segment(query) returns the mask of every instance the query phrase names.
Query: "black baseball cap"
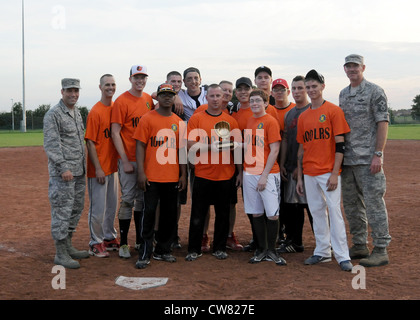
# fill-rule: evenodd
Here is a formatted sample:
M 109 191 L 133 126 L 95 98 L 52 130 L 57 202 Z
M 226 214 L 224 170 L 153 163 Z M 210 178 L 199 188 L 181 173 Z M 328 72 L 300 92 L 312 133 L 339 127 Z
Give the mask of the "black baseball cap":
M 244 84 L 250 87 L 251 89 L 252 87 L 252 82 L 249 78 L 245 77 L 243 77 L 239 78 L 236 82 L 236 87 L 237 87 L 242 84 Z
M 310 80 L 314 80 L 320 82 L 322 84 L 326 83 L 325 82 L 324 76 L 316 71 L 317 70 L 312 69 L 307 73 L 305 77 L 305 81 Z
M 257 77 L 257 75 L 261 72 L 266 72 L 271 76 L 272 76 L 272 72 L 270 68 L 266 66 L 262 66 L 258 67 L 255 71 L 255 77 Z

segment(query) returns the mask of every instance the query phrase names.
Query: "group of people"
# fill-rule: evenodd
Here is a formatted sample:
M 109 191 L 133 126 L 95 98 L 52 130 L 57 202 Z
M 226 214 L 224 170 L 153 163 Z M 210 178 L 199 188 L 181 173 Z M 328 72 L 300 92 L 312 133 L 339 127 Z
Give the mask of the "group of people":
M 91 256 L 108 257 L 110 249 L 118 251 L 121 258 L 131 258 L 128 235 L 133 216 L 136 236 L 135 249 L 139 252 L 135 267 L 141 269 L 149 266 L 151 259 L 175 263 L 174 248 L 180 247 L 178 225 L 182 205 L 186 205 L 188 185 L 191 193 L 191 208 L 186 261 L 194 261 L 211 249 L 208 231 L 210 205 L 215 209 L 212 255 L 221 260 L 228 258 L 227 248 L 254 252 L 249 262 L 273 261 L 278 265 L 286 265 L 283 253 L 303 252 L 302 234 L 306 209 L 316 242 L 314 253 L 303 262 L 308 265 L 331 261 L 332 253 L 343 271 L 352 271 L 351 259 L 360 259 L 359 264 L 365 266 L 381 266 L 389 263 L 387 248 L 390 242 L 387 211 L 384 199 L 386 184 L 383 168 L 383 157 L 389 120 L 387 98 L 382 88 L 364 79 L 365 64 L 362 56 L 353 54 L 345 57 L 344 70 L 351 84 L 340 92 L 339 107 L 324 99 L 325 79 L 316 69 L 292 79 L 291 87 L 285 79 L 273 79 L 270 67 L 263 66 L 256 68 L 254 83 L 248 77 L 241 77 L 234 83 L 224 80 L 217 84 L 202 86 L 200 71 L 194 67 L 187 68 L 182 74 L 176 71 L 168 73 L 166 80 L 150 95 L 144 92 L 148 77 L 147 67 L 142 65 L 131 66 L 129 79 L 131 87 L 113 101 L 117 83 L 112 75 L 106 74 L 100 78 L 101 99 L 90 110 L 85 128 L 76 104 L 81 86 L 79 79 L 63 78 L 60 102 L 48 111 L 44 119 L 44 148 L 48 157 L 49 181 L 49 198 L 51 206 L 51 230 L 56 249 L 54 263 L 69 268 L 80 268 L 79 260 Z M 84 207 L 86 176 L 89 196 L 88 222 L 91 236 L 88 251 L 75 249 L 71 241 Z M 253 236 L 248 245 L 239 245 L 234 232 L 239 187 Z M 341 209 L 341 198 L 348 223 L 353 245 L 348 248 L 345 222 Z M 368 226 L 371 230 L 373 250 L 368 249 Z M 119 233 L 113 226 L 118 213 Z M 238 103 L 232 103 L 234 90 Z M 291 92 L 295 103 L 288 101 Z M 121 198 L 118 203 L 119 183 Z

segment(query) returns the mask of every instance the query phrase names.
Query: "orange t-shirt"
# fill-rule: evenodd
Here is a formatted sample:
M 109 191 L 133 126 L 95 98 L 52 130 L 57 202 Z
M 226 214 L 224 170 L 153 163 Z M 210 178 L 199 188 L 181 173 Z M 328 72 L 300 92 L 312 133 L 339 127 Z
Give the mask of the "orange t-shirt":
M 240 142 L 242 141 L 241 134 L 236 120 L 231 116 L 223 112 L 218 116 L 211 115 L 206 111 L 202 112 L 196 113 L 188 120 L 188 140 L 191 141 L 204 143 L 208 144 L 215 141 L 221 141 L 221 138 L 218 137 L 214 130 L 215 124 L 221 121 L 227 121 L 230 125 L 231 135 L 231 139 Z M 195 165 L 195 176 L 215 181 L 228 180 L 232 178 L 235 172 L 235 167 L 233 154 L 230 150 L 226 150 L 216 153 L 207 149 L 203 152 L 197 151 L 195 161 L 199 161 Z
M 280 109 L 279 109 L 274 106 L 275 110 L 276 110 L 279 123 L 280 128 L 280 132 L 281 136 L 283 136 L 284 128 L 284 124 L 285 114 L 290 110 L 296 106 L 296 104 L 294 103 L 290 103 L 286 108 Z
M 350 129 L 345 119 L 344 113 L 341 108 L 327 101 L 322 106 L 316 109 L 308 109 L 302 113 L 298 119 L 297 138 L 297 142 L 303 145 L 304 150 L 303 163 L 303 173 L 307 175 L 314 176 L 321 175 L 327 173 L 332 172 L 335 160 L 335 136 L 350 132 Z
M 279 121 L 278 114 L 276 109 L 273 105 L 269 104 L 266 109 L 266 113 L 271 115 L 279 122 L 277 123 L 281 123 Z
M 237 122 L 240 130 L 242 131 L 246 128 L 248 120 L 253 116 L 253 114 L 250 107 L 249 107 L 245 109 L 240 108 L 237 112 L 233 113 L 232 116 Z
M 247 124 L 249 119 L 253 117 L 253 113 L 250 107 L 244 109 L 241 108 L 236 112 L 231 115 L 237 120 L 239 127 L 242 131 L 247 128 Z M 277 121 L 278 119 L 277 112 L 274 106 L 273 106 L 269 104 L 267 108 L 266 109 L 266 113 L 272 115 Z
M 252 117 L 248 120 L 247 127 L 244 132 L 244 142 L 247 146 L 247 151 L 245 152 L 244 165 L 244 169 L 247 173 L 255 175 L 261 175 L 266 165 L 270 150 L 270 144 L 281 140 L 279 126 L 277 120 L 273 116 L 266 114 L 263 116 L 258 118 Z M 269 173 L 277 173 L 281 171 L 276 160 Z
M 195 113 L 201 112 L 207 110 L 208 106 L 208 104 L 202 104 L 204 105 L 200 105 L 194 112 Z M 226 108 L 222 110 L 224 112 L 228 114 L 229 114 L 229 110 L 228 112 L 227 108 Z
M 111 123 L 117 123 L 121 125 L 121 130 L 120 134 L 123 142 L 126 155 L 131 162 L 136 161 L 136 142 L 133 138 L 133 135 L 136 128 L 141 117 L 149 111 L 155 108 L 152 97 L 148 94 L 143 92 L 142 97 L 134 97 L 128 90 L 126 92 L 122 94 L 115 100 L 111 118 Z
M 162 183 L 179 181 L 179 164 L 178 151 L 179 147 L 186 147 L 185 143 L 186 131 L 185 124 L 175 113 L 168 117 L 162 116 L 155 109 L 145 115 L 141 118 L 133 136 L 134 139 L 143 142 L 146 146 L 145 150 L 144 169 L 146 175 L 149 181 Z
M 109 175 L 117 171 L 117 164 L 118 154 L 114 146 L 111 135 L 111 113 L 113 106 L 107 106 L 99 101 L 93 106 L 88 115 L 87 119 L 85 136 L 85 140 L 90 140 L 94 142 L 98 158 L 102 169 L 105 175 Z M 96 170 L 89 156 L 88 158 L 87 163 L 87 176 L 90 178 L 96 178 Z

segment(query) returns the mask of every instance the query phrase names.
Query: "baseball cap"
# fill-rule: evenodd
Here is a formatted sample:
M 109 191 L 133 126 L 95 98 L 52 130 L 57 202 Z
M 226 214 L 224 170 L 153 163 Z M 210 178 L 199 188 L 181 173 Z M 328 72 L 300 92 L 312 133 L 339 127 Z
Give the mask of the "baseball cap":
M 251 89 L 252 87 L 252 82 L 249 78 L 245 77 L 243 77 L 239 78 L 236 82 L 236 87 L 237 87 L 242 84 L 244 84 L 250 87 Z
M 278 85 L 280 85 L 287 89 L 289 89 L 289 86 L 286 80 L 282 79 L 279 78 L 279 79 L 274 80 L 272 84 L 272 88 L 273 88 Z
M 255 77 L 257 77 L 257 75 L 261 72 L 266 72 L 271 76 L 272 76 L 272 72 L 270 68 L 266 66 L 262 66 L 258 67 L 255 71 Z
M 325 80 L 322 74 L 318 73 L 316 70 L 312 69 L 306 74 L 305 79 L 306 80 L 315 80 L 323 84 L 325 83 Z
M 354 63 L 360 65 L 364 65 L 364 60 L 363 56 L 355 54 L 350 54 L 352 55 L 348 55 L 345 59 L 345 65 L 349 63 Z
M 80 89 L 80 81 L 79 79 L 69 78 L 65 78 L 61 80 L 62 88 L 63 89 L 76 88 Z
M 190 67 L 186 69 L 183 73 L 183 77 L 186 78 L 186 75 L 190 72 L 195 72 L 199 74 L 201 76 L 200 72 L 197 68 L 193 67 Z
M 157 95 L 160 95 L 158 94 L 168 92 L 171 93 L 176 94 L 176 91 L 174 90 L 172 85 L 164 83 L 164 84 L 159 85 L 157 91 Z
M 143 65 L 133 65 L 130 70 L 130 76 L 135 76 L 133 75 L 142 74 L 148 76 L 147 71 L 147 67 Z

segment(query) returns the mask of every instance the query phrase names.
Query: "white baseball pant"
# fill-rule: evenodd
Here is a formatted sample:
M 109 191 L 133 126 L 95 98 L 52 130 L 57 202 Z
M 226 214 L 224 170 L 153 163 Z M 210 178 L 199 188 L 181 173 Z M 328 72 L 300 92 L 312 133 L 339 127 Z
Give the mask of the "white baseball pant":
M 332 191 L 327 191 L 327 182 L 331 174 L 329 173 L 318 176 L 312 176 L 304 175 L 306 195 L 309 208 L 313 218 L 313 224 L 316 243 L 316 247 L 313 254 L 324 257 L 331 257 L 331 246 L 338 264 L 343 261 L 350 260 L 345 224 L 341 210 L 341 176 L 338 177 L 338 184 L 336 189 Z

